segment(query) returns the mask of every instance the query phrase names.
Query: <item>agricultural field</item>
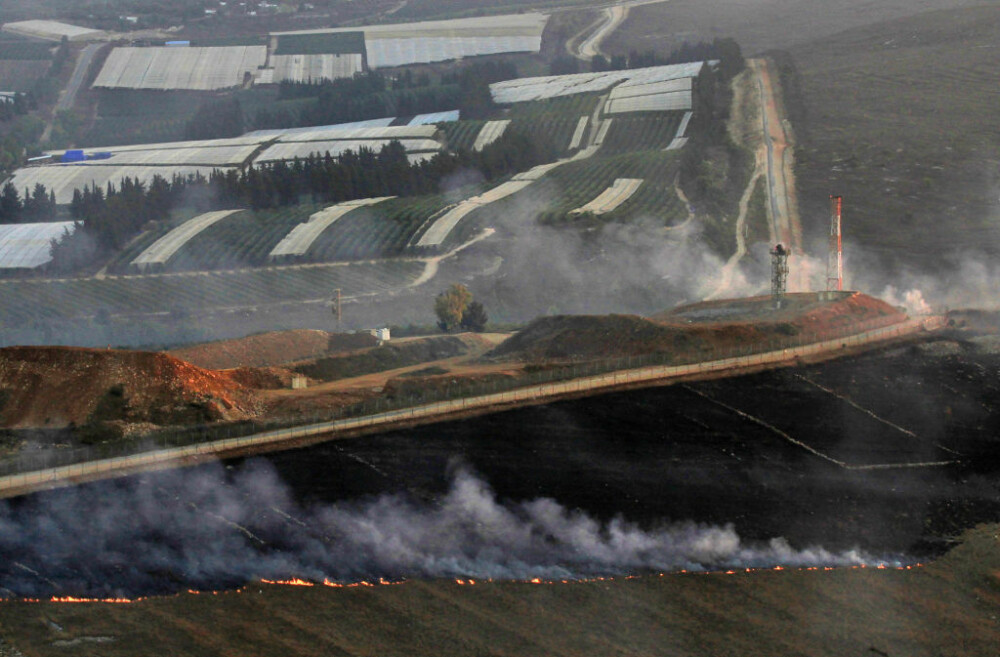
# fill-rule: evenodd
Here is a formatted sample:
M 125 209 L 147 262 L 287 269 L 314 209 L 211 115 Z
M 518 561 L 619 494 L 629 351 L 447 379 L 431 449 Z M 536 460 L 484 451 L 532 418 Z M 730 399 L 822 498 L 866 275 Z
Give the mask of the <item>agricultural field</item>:
M 407 247 L 432 216 L 449 204 L 442 195 L 415 198 L 363 199 L 344 203 L 335 220 L 327 222 L 305 247 L 305 253 L 275 253 L 277 247 L 299 227 L 307 226 L 312 218 L 322 219 L 324 210 L 334 207 L 329 204 L 306 204 L 270 210 L 223 212 L 210 224 L 179 245 L 164 258 L 156 259 L 157 272 L 168 272 L 229 270 L 263 266 L 389 258 L 414 254 Z M 153 261 L 144 253 L 163 250 L 153 248 L 169 234 L 166 227 L 142 237 L 116 258 L 108 270 L 117 273 L 135 273 L 137 264 L 146 267 Z M 179 227 L 190 226 L 195 219 L 189 219 Z
M 683 119 L 683 113 L 677 112 L 651 114 L 643 116 L 617 117 L 612 121 L 601 147 L 601 153 L 606 155 L 632 152 L 637 150 L 658 149 L 662 150 L 669 147 L 678 133 Z
M 0 281 L 0 314 L 4 326 L 13 328 L 41 321 L 80 319 L 97 315 L 136 316 L 161 314 L 167 312 L 196 312 L 208 310 L 250 308 L 273 305 L 328 301 L 333 288 L 340 288 L 345 297 L 395 290 L 410 283 L 423 273 L 424 262 L 398 260 L 379 263 L 266 268 L 240 271 L 76 279 Z

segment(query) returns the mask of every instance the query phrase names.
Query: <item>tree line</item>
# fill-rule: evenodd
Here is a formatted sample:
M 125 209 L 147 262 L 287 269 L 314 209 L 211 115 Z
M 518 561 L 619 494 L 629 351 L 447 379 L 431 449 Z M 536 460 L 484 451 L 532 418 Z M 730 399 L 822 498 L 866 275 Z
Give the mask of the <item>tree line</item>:
M 50 191 L 41 183 L 36 183 L 32 191 L 25 188 L 23 198 L 12 182 L 7 182 L 0 193 L 0 224 L 41 222 L 53 220 L 58 212 L 54 193 Z
M 230 98 L 205 104 L 187 124 L 185 137 L 191 139 L 221 138 L 236 135 L 247 129 L 273 129 L 344 123 L 382 117 L 405 116 L 458 109 L 464 119 L 479 119 L 487 116 L 496 109 L 488 89 L 491 83 L 518 77 L 517 66 L 505 60 L 470 63 L 443 75 L 435 85 L 426 74 L 414 75 L 408 70 L 394 78 L 377 71 L 360 73 L 351 78 L 300 82 L 283 81 L 279 86 L 279 100 L 298 100 L 309 101 L 295 109 L 284 107 L 258 110 L 252 117 L 243 112 L 238 99 Z
M 608 57 L 598 54 L 591 59 L 589 70 L 593 72 L 612 71 L 704 61 L 719 61 L 718 70 L 724 79 L 729 80 L 745 68 L 745 63 L 738 44 L 733 38 L 717 38 L 710 42 L 700 42 L 692 44 L 686 42 L 666 56 L 658 55 L 654 50 L 647 50 L 641 53 L 633 49 L 627 54 L 618 54 Z M 557 75 L 586 72 L 584 64 L 574 57 L 564 55 L 555 58 L 550 65 L 550 74 Z
M 77 230 L 53 243 L 50 270 L 60 273 L 76 271 L 123 248 L 148 222 L 166 219 L 173 208 L 187 206 L 201 212 L 242 206 L 252 209 L 264 209 L 297 204 L 305 200 L 327 203 L 382 196 L 411 196 L 438 192 L 445 178 L 461 170 L 477 170 L 489 181 L 556 159 L 559 150 L 549 139 L 527 136 L 515 130 L 508 130 L 501 138 L 477 152 L 463 149 L 456 152 L 439 153 L 427 161 L 410 163 L 402 144 L 394 141 L 378 150 L 347 151 L 337 156 L 314 154 L 307 158 L 252 167 L 242 171 L 215 169 L 208 177 L 198 174 L 170 179 L 155 176 L 149 184 L 126 178 L 117 186 L 109 183 L 106 188 L 91 186 L 75 191 L 70 206 L 70 215 L 78 224 Z

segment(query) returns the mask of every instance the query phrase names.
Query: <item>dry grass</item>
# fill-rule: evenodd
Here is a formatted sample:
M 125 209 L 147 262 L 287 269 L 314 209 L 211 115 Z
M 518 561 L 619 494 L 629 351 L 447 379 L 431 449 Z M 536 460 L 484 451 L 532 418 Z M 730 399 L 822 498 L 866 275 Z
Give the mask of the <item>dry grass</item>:
M 800 138 L 797 171 L 804 217 L 813 217 L 811 229 L 814 244 L 821 241 L 827 194 L 838 193 L 845 195 L 845 238 L 854 246 L 923 270 L 935 269 L 945 258 L 960 252 L 1000 253 L 1000 231 L 998 227 L 1000 180 L 996 162 L 1000 154 L 1000 126 L 995 119 L 1000 92 L 995 80 L 1000 57 L 1000 7 L 994 6 L 927 14 L 857 30 L 791 50 L 800 74 L 805 123 L 797 127 Z

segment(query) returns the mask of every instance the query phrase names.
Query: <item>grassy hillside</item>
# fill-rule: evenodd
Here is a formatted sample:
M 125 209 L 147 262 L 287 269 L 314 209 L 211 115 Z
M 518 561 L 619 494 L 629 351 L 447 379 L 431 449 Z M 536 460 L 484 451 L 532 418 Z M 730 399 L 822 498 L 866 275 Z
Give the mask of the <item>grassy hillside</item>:
M 614 54 L 624 54 L 633 49 L 641 52 L 650 49 L 665 55 L 685 42 L 709 41 L 718 37 L 734 37 L 748 56 L 773 48 L 786 48 L 796 44 L 806 44 L 848 29 L 937 9 L 973 6 L 985 4 L 979 0 L 881 0 L 875 3 L 868 0 L 755 0 L 751 2 L 734 2 L 730 0 L 673 0 L 666 2 L 631 8 L 628 19 L 602 45 L 603 51 Z
M 966 534 L 965 542 L 935 564 L 913 569 L 798 570 L 655 576 L 575 583 L 478 582 L 472 586 L 451 581 L 415 581 L 396 586 L 340 588 L 253 584 L 239 592 L 152 599 L 126 605 L 10 602 L 0 605 L 0 648 L 16 648 L 26 655 L 135 655 L 155 644 L 160 654 L 209 655 L 483 655 L 814 655 L 993 655 L 1000 640 L 995 614 L 1000 595 L 995 573 L 1000 569 L 997 526 L 984 526 Z
M 845 195 L 845 236 L 849 243 L 876 255 L 882 263 L 897 261 L 925 271 L 948 265 L 948 258 L 979 251 L 992 255 L 1000 252 L 1000 232 L 995 222 L 1000 213 L 1000 172 L 996 166 L 1000 147 L 1000 126 L 995 119 L 1000 92 L 995 79 L 1000 53 L 995 46 L 1000 35 L 1000 6 L 929 13 L 859 29 L 790 50 L 798 71 L 800 92 L 788 100 L 792 106 L 799 105 L 797 171 L 804 226 L 815 242 L 822 238 L 826 198 L 831 192 Z

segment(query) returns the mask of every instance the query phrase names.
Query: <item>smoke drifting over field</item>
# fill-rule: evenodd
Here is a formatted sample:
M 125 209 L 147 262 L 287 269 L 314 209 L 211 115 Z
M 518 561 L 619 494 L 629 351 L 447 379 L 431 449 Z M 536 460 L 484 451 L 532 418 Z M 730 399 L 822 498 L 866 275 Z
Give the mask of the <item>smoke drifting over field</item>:
M 232 587 L 254 579 L 296 577 L 352 581 L 382 577 L 570 578 L 644 571 L 759 566 L 847 565 L 873 562 L 873 557 L 854 551 L 833 554 L 820 548 L 797 550 L 780 538 L 758 545 L 745 545 L 732 528 L 683 523 L 645 529 L 620 518 L 602 524 L 582 512 L 570 510 L 547 498 L 507 505 L 499 502 L 487 484 L 462 467 L 454 471 L 449 492 L 434 506 L 392 495 L 310 508 L 299 507 L 268 463 L 252 462 L 231 474 L 216 466 L 90 486 L 38 496 L 0 507 L 0 586 L 4 595 L 138 595 L 182 589 Z

